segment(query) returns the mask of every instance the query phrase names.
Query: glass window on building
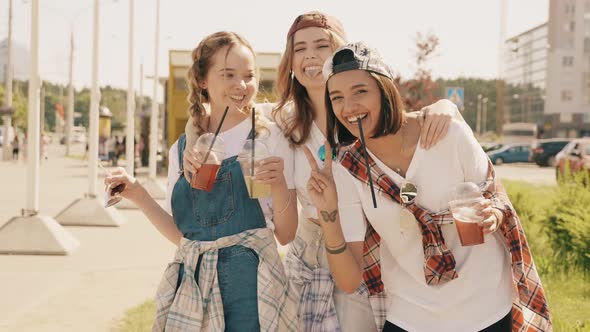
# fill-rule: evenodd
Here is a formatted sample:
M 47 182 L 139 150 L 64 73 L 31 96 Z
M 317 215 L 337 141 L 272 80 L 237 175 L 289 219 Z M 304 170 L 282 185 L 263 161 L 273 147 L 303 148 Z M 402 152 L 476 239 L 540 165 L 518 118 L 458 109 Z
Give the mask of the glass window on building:
M 573 65 L 574 57 L 572 56 L 563 56 L 562 59 L 562 63 L 563 67 L 572 67 Z
M 590 123 L 590 113 L 587 112 L 582 114 L 583 123 Z
M 571 90 L 562 90 L 561 93 L 561 100 L 564 102 L 571 102 L 573 99 L 573 94 Z
M 560 122 L 563 123 L 571 123 L 573 118 L 572 114 L 570 113 L 561 113 L 560 116 Z

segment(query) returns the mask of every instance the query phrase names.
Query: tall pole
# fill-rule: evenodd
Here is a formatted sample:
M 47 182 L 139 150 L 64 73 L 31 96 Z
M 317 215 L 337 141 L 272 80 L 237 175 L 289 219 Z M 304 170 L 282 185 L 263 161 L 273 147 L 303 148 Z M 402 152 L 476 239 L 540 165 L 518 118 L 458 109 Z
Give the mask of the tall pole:
M 45 91 L 42 80 L 39 81 L 40 97 L 40 130 L 42 134 L 45 130 L 44 125 L 45 127 Z
M 478 94 L 477 98 L 477 102 L 476 121 L 476 132 L 478 135 L 481 134 L 481 121 L 482 101 L 482 95 L 480 94 Z
M 12 43 L 12 25 L 13 13 L 12 0 L 9 0 L 8 21 L 7 51 L 6 74 L 5 99 L 5 103 L 7 107 L 12 107 L 13 76 L 13 72 Z
M 7 60 L 5 72 L 5 104 L 8 108 L 12 107 L 13 68 L 12 61 L 12 0 L 9 0 L 8 19 L 7 53 Z M 11 145 L 9 139 L 10 128 L 12 125 L 12 116 L 8 115 L 4 117 L 4 132 L 3 155 L 3 160 L 9 160 L 12 158 L 11 151 Z
M 150 148 L 149 155 L 149 179 L 156 179 L 157 145 L 158 147 L 158 123 L 159 115 L 158 96 L 157 91 L 159 82 L 158 78 L 159 44 L 160 4 L 160 0 L 156 0 L 156 13 L 155 36 L 154 61 L 154 76 L 152 100 L 152 105 L 150 123 L 150 135 L 149 144 Z
M 30 64 L 29 66 L 30 72 L 28 92 L 28 110 L 29 114 L 28 118 L 27 145 L 27 197 L 25 210 L 23 211 L 25 215 L 31 216 L 37 214 L 39 209 L 39 171 L 40 167 L 39 163 L 40 141 L 40 118 L 39 99 L 40 95 L 39 82 L 39 0 L 32 0 L 31 7 L 31 19 Z
M 133 50 L 134 40 L 134 0 L 129 0 L 129 36 L 128 59 L 128 78 L 127 101 L 127 116 L 126 139 L 126 169 L 128 174 L 133 175 L 134 173 L 134 162 L 135 158 L 134 147 L 134 136 L 135 128 L 134 130 L 135 98 L 133 77 L 134 65 L 134 60 L 133 62 L 134 54 Z
M 71 152 L 72 134 L 74 119 L 74 99 L 73 76 L 74 48 L 74 40 L 73 25 L 71 26 L 70 43 L 69 72 L 68 83 L 68 102 L 66 112 L 66 122 L 65 126 L 66 128 L 65 132 L 66 142 L 66 156 L 69 156 Z
M 97 193 L 97 185 L 96 185 L 98 173 L 98 151 L 99 135 L 98 130 L 100 93 L 98 85 L 98 66 L 99 44 L 99 0 L 94 0 L 94 17 L 93 40 L 92 70 L 91 95 L 89 125 L 90 129 L 89 134 L 89 187 L 88 196 L 95 197 Z
M 498 54 L 498 77 L 496 83 L 496 131 L 499 136 L 502 132 L 502 128 L 504 123 L 504 84 L 504 51 L 505 47 L 504 43 L 506 38 L 507 10 L 507 0 L 500 0 L 500 36 Z
M 481 101 L 483 102 L 482 109 L 482 133 L 484 133 L 484 135 L 487 131 L 487 110 L 488 98 L 486 97 Z
M 143 63 L 141 63 L 140 66 L 140 72 L 139 77 L 140 75 L 139 82 L 139 100 L 138 110 L 139 112 L 143 112 L 143 100 L 144 102 L 143 95 L 143 82 L 144 78 Z

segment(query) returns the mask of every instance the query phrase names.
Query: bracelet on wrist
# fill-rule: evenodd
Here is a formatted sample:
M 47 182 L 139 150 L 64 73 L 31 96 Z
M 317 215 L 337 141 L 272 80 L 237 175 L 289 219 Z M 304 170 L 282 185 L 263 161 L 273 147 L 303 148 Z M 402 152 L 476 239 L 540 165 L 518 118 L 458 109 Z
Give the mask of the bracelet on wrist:
M 325 245 L 326 252 L 330 254 L 338 254 L 342 253 L 346 250 L 347 246 L 347 244 L 344 240 L 339 246 L 333 247 Z

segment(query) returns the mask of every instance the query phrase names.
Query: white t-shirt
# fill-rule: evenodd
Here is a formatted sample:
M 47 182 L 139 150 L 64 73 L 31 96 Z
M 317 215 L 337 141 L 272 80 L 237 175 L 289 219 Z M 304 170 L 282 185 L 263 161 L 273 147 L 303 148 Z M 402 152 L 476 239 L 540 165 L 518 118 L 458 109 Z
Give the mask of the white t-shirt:
M 267 122 L 268 133 L 264 134 L 259 137 L 266 145 L 269 151 L 270 155 L 283 158 L 284 164 L 284 175 L 289 189 L 294 189 L 293 176 L 294 161 L 293 156 L 293 150 L 277 125 L 273 122 Z M 251 119 L 246 119 L 237 125 L 219 134 L 225 144 L 227 158 L 237 155 L 241 150 L 251 130 Z M 169 156 L 168 181 L 166 200 L 166 209 L 171 214 L 171 197 L 174 186 L 179 178 L 179 171 L 178 140 L 170 147 Z M 269 197 L 259 199 L 266 221 L 268 228 L 275 229 L 272 220 L 272 199 Z
M 385 196 L 377 194 L 377 210 L 373 206 L 369 187 L 352 176 L 341 164 L 335 170 L 335 180 L 338 187 L 339 201 L 343 195 L 347 195 L 345 203 L 339 203 L 341 224 L 357 223 L 360 228 L 359 216 L 364 212 L 371 224 L 381 237 L 381 263 L 382 277 L 388 297 L 387 320 L 409 331 L 478 331 L 498 321 L 509 312 L 516 294 L 512 281 L 509 255 L 500 234 L 485 235 L 485 244 L 462 247 L 454 224 L 441 226 L 446 245 L 454 255 L 458 278 L 440 285 L 426 285 L 423 268 L 424 258 L 421 233 L 416 222 L 400 225 L 400 205 Z M 447 136 L 436 145 L 428 150 L 423 150 L 418 145 L 405 178 L 415 184 L 418 190 L 416 201 L 418 205 L 434 213 L 447 209 L 452 187 L 459 183 L 468 181 L 478 183 L 485 181 L 487 174 L 487 158 L 466 123 L 453 120 Z M 369 151 L 378 166 L 400 187 L 404 178 L 390 169 Z
M 318 213 L 309 196 L 307 189 L 307 183 L 311 175 L 311 168 L 305 155 L 303 146 L 294 147 L 294 175 L 293 179 L 299 203 L 302 208 L 298 211 L 306 218 L 318 219 Z M 324 163 L 319 158 L 318 150 L 327 142 L 325 137 L 315 122 L 312 122 L 309 138 L 305 144 L 313 154 L 316 161 L 321 168 Z M 359 220 L 363 223 L 350 223 L 342 226 L 343 233 L 344 237 L 347 242 L 356 242 L 364 240 L 364 231 L 365 227 L 362 214 Z M 288 103 L 283 110 L 285 121 L 290 121 L 294 113 L 293 103 Z M 267 103 L 263 105 L 257 105 L 257 110 L 263 110 L 267 117 L 271 117 L 271 109 Z M 342 201 L 343 204 L 346 199 L 344 195 Z M 279 126 L 285 126 L 282 122 Z

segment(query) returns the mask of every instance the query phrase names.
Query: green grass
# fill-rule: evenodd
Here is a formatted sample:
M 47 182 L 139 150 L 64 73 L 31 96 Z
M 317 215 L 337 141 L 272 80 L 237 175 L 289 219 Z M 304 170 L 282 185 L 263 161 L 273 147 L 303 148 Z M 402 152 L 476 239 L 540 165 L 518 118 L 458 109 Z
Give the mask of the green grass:
M 551 240 L 548 235 L 549 229 L 547 225 L 551 215 L 555 214 L 556 208 L 553 203 L 558 192 L 558 187 L 542 186 L 534 185 L 516 181 L 504 181 L 511 200 L 521 219 L 547 296 L 552 317 L 554 332 L 590 332 L 590 272 L 584 272 L 584 269 L 560 258 L 554 251 Z M 129 332 L 150 331 L 154 316 L 155 306 L 153 301 L 148 301 L 128 311 L 116 327 L 115 332 Z M 588 190 L 584 188 L 580 190 Z
M 136 307 L 133 308 L 127 311 L 122 319 L 118 322 L 113 330 L 115 332 L 137 332 L 150 331 L 154 320 L 155 312 L 155 304 L 153 300 L 149 300 Z

